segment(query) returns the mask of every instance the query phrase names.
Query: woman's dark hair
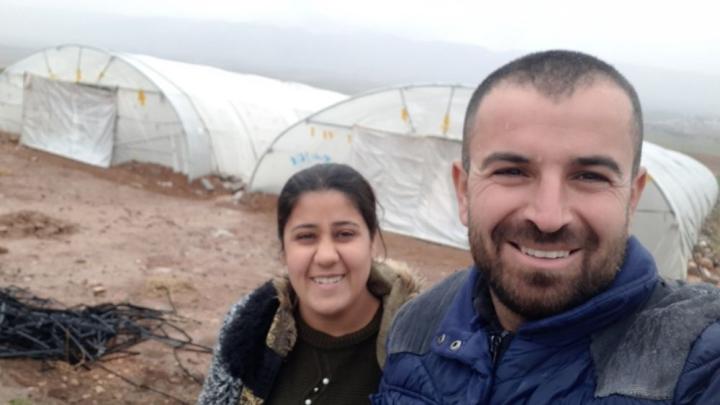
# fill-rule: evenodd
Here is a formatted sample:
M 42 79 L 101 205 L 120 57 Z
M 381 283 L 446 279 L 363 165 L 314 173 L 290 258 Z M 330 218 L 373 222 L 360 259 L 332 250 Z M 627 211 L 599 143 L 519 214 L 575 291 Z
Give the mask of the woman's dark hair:
M 292 212 L 301 196 L 306 192 L 327 191 L 338 191 L 344 194 L 352 203 L 362 216 L 370 234 L 371 240 L 379 230 L 379 223 L 376 210 L 377 203 L 374 191 L 365 178 L 358 172 L 348 165 L 336 163 L 328 163 L 324 164 L 318 164 L 298 172 L 289 179 L 284 186 L 279 196 L 277 206 L 277 223 L 278 235 L 282 248 L 284 249 L 283 235 L 285 227 Z

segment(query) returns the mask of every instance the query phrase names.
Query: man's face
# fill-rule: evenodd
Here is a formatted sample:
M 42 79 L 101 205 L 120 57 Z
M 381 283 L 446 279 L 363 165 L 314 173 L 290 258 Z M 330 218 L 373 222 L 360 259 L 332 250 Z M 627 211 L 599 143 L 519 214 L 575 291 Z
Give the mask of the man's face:
M 500 83 L 484 99 L 479 106 L 469 147 L 471 165 L 467 173 L 457 161 L 453 171 L 462 222 L 468 227 L 471 249 L 476 265 L 489 276 L 491 292 L 506 307 L 525 319 L 543 318 L 576 306 L 605 289 L 612 281 L 623 259 L 629 224 L 629 215 L 634 211 L 644 185 L 644 170 L 632 177 L 633 150 L 631 102 L 619 88 L 603 80 L 596 80 L 594 84 L 579 87 L 572 96 L 556 100 L 547 98 L 530 86 Z

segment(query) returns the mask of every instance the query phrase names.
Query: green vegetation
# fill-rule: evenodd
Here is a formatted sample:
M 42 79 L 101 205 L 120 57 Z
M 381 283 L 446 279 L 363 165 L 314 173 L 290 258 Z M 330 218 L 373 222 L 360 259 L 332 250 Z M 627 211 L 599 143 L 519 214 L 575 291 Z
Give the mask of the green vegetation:
M 707 236 L 709 244 L 714 252 L 720 253 L 720 198 L 716 203 L 716 204 L 713 210 L 709 215 L 706 220 L 703 229 L 703 234 Z M 720 175 L 718 175 L 717 178 L 720 187 Z
M 32 405 L 32 403 L 29 399 L 17 398 L 9 401 L 9 405 Z

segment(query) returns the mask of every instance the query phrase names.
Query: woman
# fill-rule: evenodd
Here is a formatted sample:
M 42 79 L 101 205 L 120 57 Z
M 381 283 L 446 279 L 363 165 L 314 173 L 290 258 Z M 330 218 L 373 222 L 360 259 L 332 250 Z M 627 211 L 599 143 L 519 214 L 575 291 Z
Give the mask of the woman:
M 278 232 L 287 273 L 266 283 L 242 299 L 232 307 L 221 330 L 210 371 L 198 400 L 199 404 L 336 404 L 369 403 L 368 395 L 376 391 L 385 359 L 385 338 L 394 314 L 401 305 L 419 290 L 418 282 L 407 270 L 394 269 L 373 260 L 378 242 L 382 240 L 378 223 L 375 194 L 367 181 L 350 166 L 339 164 L 322 164 L 300 171 L 289 179 L 278 198 L 277 219 Z

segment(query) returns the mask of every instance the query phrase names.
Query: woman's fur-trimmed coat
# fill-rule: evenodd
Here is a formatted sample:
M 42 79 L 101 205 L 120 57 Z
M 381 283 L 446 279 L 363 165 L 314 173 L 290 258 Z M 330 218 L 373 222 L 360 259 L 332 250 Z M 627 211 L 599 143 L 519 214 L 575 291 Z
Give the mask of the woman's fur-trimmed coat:
M 261 404 L 269 395 L 283 360 L 292 349 L 298 336 L 293 315 L 296 303 L 287 277 L 279 277 L 264 284 L 243 298 L 231 308 L 220 331 L 211 366 L 198 401 L 198 405 L 223 404 Z M 396 268 L 383 264 L 376 264 L 372 268 L 368 282 L 368 289 L 382 300 L 383 308 L 382 318 L 377 340 L 377 361 L 382 369 L 386 355 L 385 340 L 393 318 L 400 306 L 419 292 L 419 281 L 409 270 Z

